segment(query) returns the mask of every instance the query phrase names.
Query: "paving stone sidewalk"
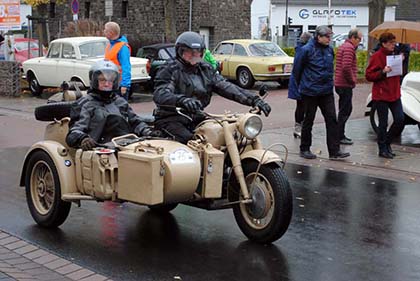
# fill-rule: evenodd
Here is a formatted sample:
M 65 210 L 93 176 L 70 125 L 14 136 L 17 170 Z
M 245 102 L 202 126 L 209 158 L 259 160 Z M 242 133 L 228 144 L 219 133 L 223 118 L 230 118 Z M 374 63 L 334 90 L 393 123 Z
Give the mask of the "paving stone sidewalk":
M 18 280 L 21 281 L 49 280 L 60 281 L 80 280 L 87 281 L 112 281 L 104 276 L 82 267 L 72 262 L 62 258 L 25 241 L 5 232 L 0 229 L 0 281 Z

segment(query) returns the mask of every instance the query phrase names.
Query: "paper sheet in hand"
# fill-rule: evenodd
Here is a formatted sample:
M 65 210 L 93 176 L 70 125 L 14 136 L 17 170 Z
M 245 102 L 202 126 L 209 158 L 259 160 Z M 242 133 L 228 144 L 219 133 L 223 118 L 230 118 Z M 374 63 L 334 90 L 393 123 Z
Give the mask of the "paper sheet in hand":
M 386 57 L 386 65 L 391 67 L 392 71 L 391 71 L 387 73 L 387 77 L 397 76 L 401 76 L 402 74 L 402 55 L 391 55 Z

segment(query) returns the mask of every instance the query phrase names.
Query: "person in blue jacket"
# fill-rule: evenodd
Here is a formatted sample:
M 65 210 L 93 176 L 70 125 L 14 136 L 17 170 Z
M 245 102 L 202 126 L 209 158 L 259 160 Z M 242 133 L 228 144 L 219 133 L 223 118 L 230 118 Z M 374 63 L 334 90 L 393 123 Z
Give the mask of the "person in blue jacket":
M 314 38 L 307 43 L 295 57 L 293 70 L 293 74 L 299 92 L 302 96 L 304 107 L 304 118 L 302 126 L 300 150 L 300 156 L 306 159 L 315 159 L 317 156 L 311 152 L 310 148 L 312 143 L 312 128 L 318 106 L 324 117 L 327 134 L 327 144 L 330 159 L 339 159 L 349 157 L 350 153 L 341 152 L 338 134 L 338 125 L 335 107 L 333 90 L 334 82 L 333 78 L 334 70 L 334 52 L 330 45 L 332 32 L 330 28 L 326 26 L 318 26 L 315 31 Z
M 294 115 L 295 119 L 295 126 L 293 134 L 295 138 L 301 137 L 301 128 L 304 117 L 304 110 L 303 101 L 299 92 L 298 91 L 296 83 L 292 72 L 289 81 L 288 94 L 288 98 L 296 100 L 296 106 Z M 300 37 L 295 48 L 295 57 L 299 53 L 301 49 L 312 37 L 311 33 L 307 32 L 303 32 Z
M 105 50 L 105 59 L 112 61 L 118 67 L 121 79 L 120 80 L 119 90 L 121 96 L 127 100 L 131 85 L 131 65 L 130 60 L 131 52 L 131 48 L 126 37 L 120 35 L 120 28 L 118 24 L 114 22 L 107 22 L 104 27 L 104 33 L 105 37 L 109 40 Z

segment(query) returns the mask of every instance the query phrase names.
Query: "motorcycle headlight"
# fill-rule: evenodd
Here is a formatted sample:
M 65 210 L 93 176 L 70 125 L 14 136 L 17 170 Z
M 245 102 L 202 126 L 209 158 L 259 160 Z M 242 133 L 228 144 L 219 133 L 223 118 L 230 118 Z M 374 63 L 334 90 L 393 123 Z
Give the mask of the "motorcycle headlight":
M 251 114 L 253 115 L 245 115 L 243 119 L 239 121 L 239 129 L 240 133 L 244 135 L 247 139 L 253 139 L 259 135 L 262 129 L 262 119 L 257 115 Z

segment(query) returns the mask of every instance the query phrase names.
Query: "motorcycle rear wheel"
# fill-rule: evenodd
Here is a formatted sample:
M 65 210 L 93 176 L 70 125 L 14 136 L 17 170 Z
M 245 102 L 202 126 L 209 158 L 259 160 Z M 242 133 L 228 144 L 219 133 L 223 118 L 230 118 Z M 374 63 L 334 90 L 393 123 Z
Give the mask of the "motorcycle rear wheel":
M 247 161 L 243 166 L 245 178 L 253 202 L 248 204 L 241 203 L 234 205 L 233 210 L 236 221 L 242 232 L 251 240 L 255 242 L 264 244 L 271 243 L 282 237 L 287 230 L 290 223 L 293 209 L 293 198 L 291 189 L 287 178 L 283 171 L 275 164 L 262 165 L 257 175 L 255 173 L 259 164 L 255 161 Z M 233 185 L 233 196 L 229 196 L 233 202 L 239 199 L 239 185 L 235 179 Z

